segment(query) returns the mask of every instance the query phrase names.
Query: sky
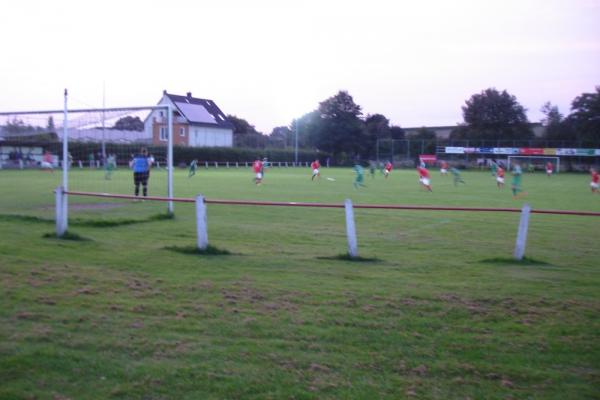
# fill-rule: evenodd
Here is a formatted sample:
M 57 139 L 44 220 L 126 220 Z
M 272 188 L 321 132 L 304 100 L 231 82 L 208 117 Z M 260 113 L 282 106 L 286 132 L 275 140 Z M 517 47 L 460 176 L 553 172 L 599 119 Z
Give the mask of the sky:
M 593 91 L 600 81 L 600 0 L 368 0 L 172 0 L 166 1 L 142 0 L 23 0 L 3 2 L 0 29 L 0 111 L 63 109 L 63 88 L 69 88 L 69 108 L 101 107 L 104 99 L 106 107 L 156 105 L 164 91 L 214 100 L 225 113 L 244 118 L 265 134 L 317 108 L 319 103 L 342 90 L 348 91 L 365 115 L 379 113 L 401 127 L 454 125 L 463 121 L 461 108 L 469 97 L 490 87 L 510 92 L 526 108 L 530 122 L 538 122 L 543 116 L 539 109 L 549 100 L 564 114 L 569 114 L 571 101 L 581 93 Z

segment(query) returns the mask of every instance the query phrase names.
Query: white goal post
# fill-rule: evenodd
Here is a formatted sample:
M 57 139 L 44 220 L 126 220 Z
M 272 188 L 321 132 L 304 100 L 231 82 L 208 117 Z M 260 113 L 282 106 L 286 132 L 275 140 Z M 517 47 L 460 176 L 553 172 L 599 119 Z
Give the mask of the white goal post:
M 507 157 L 507 167 L 510 171 L 512 160 L 522 159 L 527 161 L 536 160 L 540 161 L 539 164 L 544 164 L 545 169 L 545 163 L 549 161 L 553 162 L 555 166 L 555 172 L 558 173 L 560 172 L 560 157 L 556 156 L 511 156 L 513 155 Z

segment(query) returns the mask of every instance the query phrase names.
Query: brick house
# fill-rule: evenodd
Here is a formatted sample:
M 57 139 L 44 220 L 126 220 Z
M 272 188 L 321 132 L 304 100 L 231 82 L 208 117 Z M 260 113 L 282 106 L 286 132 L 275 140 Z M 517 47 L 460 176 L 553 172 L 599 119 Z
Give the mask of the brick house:
M 203 147 L 233 147 L 233 126 L 227 119 L 225 115 L 221 110 L 212 100 L 196 98 L 189 92 L 185 96 L 170 94 L 165 90 L 161 99 L 157 104 L 171 104 L 173 111 L 173 144 L 182 146 Z M 144 120 L 145 131 L 147 135 L 152 137 L 152 143 L 156 145 L 166 144 L 168 139 L 167 120 L 164 110 L 155 110 Z

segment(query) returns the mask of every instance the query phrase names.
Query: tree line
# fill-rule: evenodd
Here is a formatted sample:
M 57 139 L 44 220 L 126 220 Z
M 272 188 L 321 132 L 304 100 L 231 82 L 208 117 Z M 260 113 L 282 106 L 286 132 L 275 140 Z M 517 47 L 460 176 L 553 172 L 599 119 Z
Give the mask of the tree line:
M 389 119 L 381 114 L 371 114 L 363 115 L 361 106 L 355 103 L 351 95 L 346 91 L 339 91 L 336 95 L 321 101 L 316 109 L 292 121 L 289 126 L 275 127 L 269 135 L 264 135 L 245 119 L 232 115 L 227 115 L 233 125 L 237 146 L 262 147 L 294 147 L 296 131 L 298 135 L 299 147 L 314 149 L 326 152 L 338 159 L 362 157 L 366 158 L 374 156 L 377 139 L 406 139 L 406 132 L 399 126 L 391 125 Z M 489 88 L 471 96 L 462 107 L 463 122 L 456 126 L 450 134 L 451 140 L 529 140 L 535 137 L 526 114 L 526 110 L 518 101 L 516 97 L 505 90 L 500 91 L 495 88 Z M 600 85 L 593 92 L 581 94 L 572 101 L 570 113 L 565 117 L 554 104 L 547 102 L 541 108 L 545 118 L 541 121 L 545 129 L 545 140 L 561 140 L 578 147 L 589 147 L 600 146 Z M 409 137 L 416 139 L 435 139 L 435 132 L 424 127 Z

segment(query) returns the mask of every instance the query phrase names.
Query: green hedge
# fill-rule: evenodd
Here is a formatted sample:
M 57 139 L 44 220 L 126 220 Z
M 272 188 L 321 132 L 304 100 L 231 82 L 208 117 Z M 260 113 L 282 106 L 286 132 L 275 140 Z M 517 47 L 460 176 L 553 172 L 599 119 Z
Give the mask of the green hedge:
M 201 147 L 173 146 L 174 166 L 182 163 L 189 164 L 194 158 L 201 162 L 249 162 L 259 158 L 267 157 L 271 162 L 294 162 L 295 154 L 293 149 L 288 150 L 275 148 L 260 149 L 248 148 L 213 147 Z M 128 160 L 132 154 L 139 152 L 141 147 L 146 147 L 151 154 L 160 162 L 164 162 L 167 150 L 166 146 L 158 146 L 138 144 L 105 143 L 107 154 L 115 153 L 120 162 Z M 69 151 L 75 160 L 87 161 L 87 157 L 91 153 L 97 154 L 101 149 L 100 143 L 70 141 L 69 146 Z M 40 147 L 62 157 L 62 142 L 28 142 L 11 140 L 0 142 L 2 146 L 27 147 Z M 299 149 L 297 159 L 301 162 L 312 162 L 316 157 L 320 159 L 323 164 L 330 155 L 326 153 L 303 149 Z
M 243 162 L 252 161 L 258 158 L 262 158 L 266 157 L 272 162 L 293 162 L 295 158 L 294 150 L 274 149 L 233 148 L 215 147 L 203 147 L 199 148 L 179 146 L 174 146 L 173 151 L 175 165 L 182 162 L 189 164 L 194 158 L 201 162 L 205 161 L 214 162 Z M 321 159 L 323 163 L 329 155 L 325 153 L 307 150 L 298 150 L 298 160 L 301 162 L 310 162 L 317 158 Z M 157 153 L 151 145 L 148 151 Z

